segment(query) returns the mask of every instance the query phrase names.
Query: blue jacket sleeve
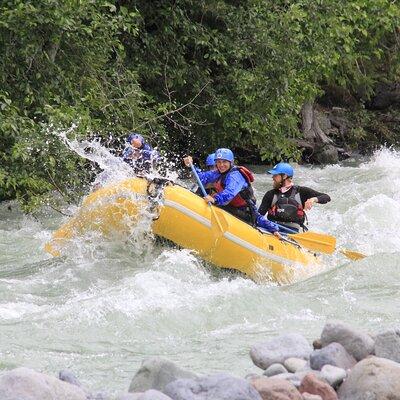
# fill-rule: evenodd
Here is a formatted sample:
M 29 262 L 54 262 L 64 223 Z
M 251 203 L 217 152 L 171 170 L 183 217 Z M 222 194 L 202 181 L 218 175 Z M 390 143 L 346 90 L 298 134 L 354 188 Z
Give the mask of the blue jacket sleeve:
M 225 205 L 229 203 L 240 191 L 248 186 L 248 185 L 245 179 L 239 171 L 234 171 L 229 173 L 226 179 L 225 183 L 225 187 L 223 191 L 217 194 L 214 198 L 217 205 Z
M 216 182 L 219 178 L 220 177 L 220 173 L 217 171 L 202 171 L 198 172 L 197 170 L 201 183 L 205 186 L 210 183 Z
M 133 149 L 131 145 L 127 145 L 129 146 L 126 146 L 124 150 L 123 149 L 122 157 L 125 161 L 126 160 L 131 158 L 133 153 Z
M 267 230 L 268 232 L 273 233 L 279 231 L 279 228 L 277 224 L 271 221 L 270 221 L 259 213 L 257 211 L 256 225 L 262 228 Z
M 144 144 L 141 150 L 141 155 L 143 159 L 143 160 L 147 161 L 148 160 L 157 160 L 159 157 L 159 155 L 157 151 L 152 148 L 149 144 L 145 143 Z

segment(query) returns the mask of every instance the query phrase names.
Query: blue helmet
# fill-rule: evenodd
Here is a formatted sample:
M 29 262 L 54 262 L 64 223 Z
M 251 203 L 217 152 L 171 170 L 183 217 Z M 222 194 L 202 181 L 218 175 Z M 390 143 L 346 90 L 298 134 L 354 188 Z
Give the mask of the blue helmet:
M 215 164 L 215 159 L 214 161 L 215 155 L 215 153 L 211 153 L 213 154 L 209 154 L 206 159 L 206 166 L 209 167 L 214 166 Z
M 131 133 L 130 133 L 126 140 L 130 145 L 132 141 L 132 140 L 137 139 L 139 139 L 143 145 L 144 141 L 144 139 L 142 135 L 141 135 L 137 133 L 133 132 Z
M 215 157 L 214 159 L 215 161 L 220 160 L 226 160 L 231 162 L 232 164 L 234 161 L 234 156 L 233 152 L 229 149 L 225 148 L 219 148 L 215 153 Z
M 290 164 L 282 162 L 276 164 L 272 169 L 267 171 L 267 173 L 274 175 L 282 174 L 286 174 L 289 177 L 293 177 L 294 173 L 294 169 L 293 168 Z

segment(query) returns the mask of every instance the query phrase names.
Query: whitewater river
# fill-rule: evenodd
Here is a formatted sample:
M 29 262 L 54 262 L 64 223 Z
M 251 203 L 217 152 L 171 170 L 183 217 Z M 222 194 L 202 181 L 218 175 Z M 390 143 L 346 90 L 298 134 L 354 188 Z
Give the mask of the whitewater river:
M 132 377 L 144 358 L 159 355 L 168 358 L 184 368 L 200 373 L 226 371 L 243 378 L 247 373 L 260 371 L 252 363 L 248 354 L 252 344 L 286 332 L 299 332 L 311 341 L 318 337 L 327 319 L 339 319 L 371 333 L 399 324 L 400 252 L 400 153 L 384 149 L 370 158 L 322 168 L 296 167 L 296 182 L 330 194 L 333 201 L 325 206 L 318 205 L 308 214 L 312 229 L 337 236 L 338 245 L 368 254 L 369 258 L 353 263 L 340 254 L 325 260 L 325 270 L 287 286 L 278 286 L 272 283 L 256 284 L 248 279 L 220 274 L 206 266 L 189 251 L 172 249 L 152 242 L 142 227 L 128 242 L 120 240 L 106 241 L 97 237 L 87 238 L 66 257 L 57 259 L 47 255 L 43 249 L 52 232 L 67 218 L 53 212 L 43 211 L 35 218 L 23 215 L 14 204 L 0 203 L 0 368 L 4 370 L 23 365 L 54 375 L 61 369 L 70 368 L 85 386 L 93 390 L 126 391 Z M 256 177 L 256 191 L 258 199 L 271 187 L 271 178 L 260 171 Z

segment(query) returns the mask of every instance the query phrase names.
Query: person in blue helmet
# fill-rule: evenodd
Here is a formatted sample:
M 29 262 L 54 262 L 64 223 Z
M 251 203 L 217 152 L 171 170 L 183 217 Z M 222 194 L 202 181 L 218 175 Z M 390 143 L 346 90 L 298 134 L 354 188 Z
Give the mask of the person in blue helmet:
M 145 141 L 142 135 L 134 132 L 128 135 L 126 140 L 127 144 L 122 154 L 123 161 L 127 162 L 130 165 L 134 168 L 135 172 L 148 172 L 157 160 L 158 160 L 159 156 L 158 152 L 152 148 L 152 146 Z
M 330 196 L 324 193 L 319 192 L 307 187 L 294 185 L 293 181 L 294 171 L 293 167 L 289 164 L 284 162 L 280 162 L 271 169 L 266 172 L 272 175 L 273 183 L 273 189 L 266 192 L 263 198 L 258 211 L 262 215 L 267 214 L 269 220 L 277 222 L 282 226 L 298 232 L 300 229 L 307 230 L 305 224 L 307 219 L 305 211 L 310 210 L 315 203 L 326 204 L 331 200 Z
M 206 168 L 210 171 L 214 170 L 216 169 L 215 162 L 214 157 L 215 159 L 215 153 L 210 153 L 207 157 L 205 161 Z M 207 194 L 212 194 L 215 192 L 213 188 L 213 184 L 208 184 L 205 188 Z M 195 185 L 191 190 L 195 192 L 199 196 L 203 197 L 203 194 L 201 189 Z M 203 171 L 199 168 L 195 167 L 197 172 L 198 173 Z M 197 190 L 194 189 L 197 187 Z
M 206 159 L 206 166 L 208 170 L 212 170 L 216 169 L 215 162 L 215 153 L 212 153 L 208 155 Z
M 263 228 L 280 238 L 278 226 L 274 223 L 269 221 L 258 213 L 256 207 L 256 202 L 251 184 L 254 180 L 252 173 L 245 167 L 234 165 L 234 157 L 233 153 L 230 149 L 220 148 L 215 153 L 215 164 L 216 168 L 214 170 L 198 173 L 200 180 L 205 187 L 213 184 L 215 192 L 213 195 L 208 195 L 203 199 L 208 203 L 212 203 L 227 211 L 242 220 L 253 225 Z M 186 166 L 190 166 L 193 162 L 192 156 L 184 157 L 184 162 Z

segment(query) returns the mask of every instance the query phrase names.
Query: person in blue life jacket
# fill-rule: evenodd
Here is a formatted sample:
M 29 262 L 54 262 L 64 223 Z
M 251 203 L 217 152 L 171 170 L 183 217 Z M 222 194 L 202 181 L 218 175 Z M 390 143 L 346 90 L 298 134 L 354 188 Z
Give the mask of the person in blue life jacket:
M 153 147 L 145 141 L 142 135 L 133 132 L 128 136 L 126 140 L 127 144 L 122 154 L 123 161 L 127 162 L 130 165 L 134 168 L 135 172 L 149 172 L 154 163 L 159 159 L 159 155 L 157 151 L 153 149 Z
M 280 162 L 271 169 L 266 172 L 272 175 L 273 183 L 273 189 L 266 192 L 263 198 L 258 211 L 262 215 L 267 214 L 268 219 L 297 232 L 301 229 L 307 230 L 305 225 L 306 219 L 306 215 L 305 211 L 310 210 L 315 203 L 326 204 L 331 200 L 330 196 L 324 193 L 319 192 L 307 187 L 294 185 L 293 181 L 294 171 L 293 167 L 289 164 L 284 162 Z
M 234 165 L 234 157 L 233 153 L 230 149 L 220 148 L 215 153 L 215 160 L 216 170 L 197 173 L 203 185 L 206 186 L 213 184 L 216 193 L 212 195 L 207 195 L 204 199 L 207 203 L 211 203 L 216 205 L 244 221 L 251 224 L 262 228 L 280 238 L 279 227 L 274 223 L 269 221 L 258 213 L 256 207 L 256 202 L 251 184 L 254 178 L 250 170 L 244 167 Z M 188 156 L 183 159 L 186 166 L 190 166 L 193 162 L 192 156 Z

